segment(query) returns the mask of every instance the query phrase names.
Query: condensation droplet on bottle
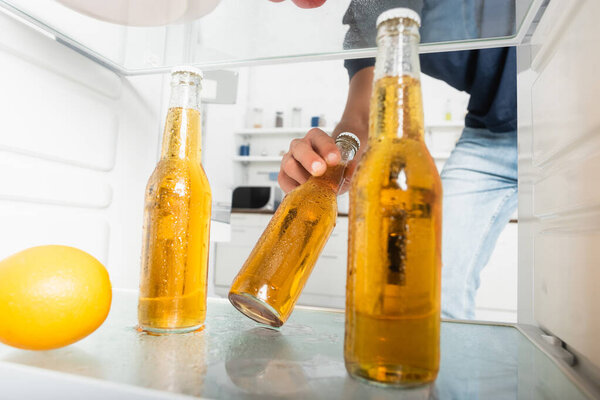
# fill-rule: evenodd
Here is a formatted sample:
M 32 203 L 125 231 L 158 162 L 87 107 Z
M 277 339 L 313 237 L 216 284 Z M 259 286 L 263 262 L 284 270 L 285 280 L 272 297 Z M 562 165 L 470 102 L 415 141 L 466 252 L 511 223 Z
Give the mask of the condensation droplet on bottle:
M 402 190 L 407 190 L 406 175 L 404 170 L 401 170 L 399 174 L 398 173 L 398 178 L 397 180 L 398 184 Z

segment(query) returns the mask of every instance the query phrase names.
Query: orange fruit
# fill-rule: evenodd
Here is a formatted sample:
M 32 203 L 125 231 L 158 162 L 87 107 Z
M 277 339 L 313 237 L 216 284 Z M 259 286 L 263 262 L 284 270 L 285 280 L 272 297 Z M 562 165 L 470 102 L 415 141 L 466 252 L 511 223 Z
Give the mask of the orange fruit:
M 71 344 L 87 336 L 99 327 L 106 318 L 110 309 L 112 294 L 108 273 L 102 264 L 88 253 L 68 246 L 50 245 L 29 248 L 0 261 L 0 342 L 22 349 L 43 350 L 58 348 Z

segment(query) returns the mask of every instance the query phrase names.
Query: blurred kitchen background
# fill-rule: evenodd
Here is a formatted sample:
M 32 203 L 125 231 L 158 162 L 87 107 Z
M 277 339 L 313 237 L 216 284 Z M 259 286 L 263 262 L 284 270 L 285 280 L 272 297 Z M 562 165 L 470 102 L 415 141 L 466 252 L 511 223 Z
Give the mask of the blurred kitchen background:
M 264 8 L 273 14 L 268 30 L 258 24 L 256 34 L 270 37 L 255 38 L 257 48 L 249 49 L 216 33 L 223 29 L 218 19 L 240 5 L 232 1 L 216 9 L 200 31 L 178 25 L 149 31 L 99 22 L 73 13 L 53 1 L 35 7 L 24 1 L 20 6 L 71 33 L 95 55 L 104 55 L 133 69 L 145 68 L 154 73 L 120 77 L 92 59 L 83 56 L 36 27 L 0 13 L 0 63 L 4 72 L 0 76 L 0 109 L 5 110 L 0 145 L 0 225 L 10 228 L 0 230 L 0 259 L 28 247 L 47 243 L 65 244 L 85 249 L 108 268 L 114 288 L 138 289 L 144 187 L 158 159 L 169 90 L 168 67 L 158 73 L 151 69 L 183 52 L 186 59 L 209 57 L 206 50 L 185 42 L 209 33 L 218 40 L 215 46 L 235 54 L 246 51 L 267 56 L 284 48 L 271 33 L 286 29 L 284 13 L 294 11 L 293 4 Z M 349 78 L 341 60 L 245 67 L 236 69 L 206 71 L 203 86 L 203 162 L 213 190 L 209 292 L 213 296 L 225 296 L 232 280 L 265 227 L 281 195 L 276 187 L 280 159 L 294 137 L 302 137 L 314 122 L 329 133 L 340 118 L 346 99 Z M 517 225 L 515 216 L 501 236 L 489 264 L 483 271 L 477 301 L 477 319 L 516 321 L 517 295 Z M 462 130 L 467 96 L 436 80 L 422 76 L 427 142 L 440 171 Z M 340 197 L 339 220 L 298 304 L 343 308 L 344 302 L 348 196 Z M 326 35 L 332 43 L 342 43 L 345 27 L 334 23 L 313 30 L 309 15 L 301 14 L 300 25 L 310 27 L 285 42 L 290 54 L 305 44 L 321 43 L 318 35 Z M 322 12 L 331 12 L 336 22 L 344 12 L 344 3 L 331 2 Z M 233 191 L 242 209 L 231 209 Z M 251 205 L 250 193 L 255 201 L 266 193 L 267 197 Z M 258 191 L 247 187 L 267 188 Z
M 221 198 L 233 197 L 233 207 L 230 219 L 230 240 L 218 240 L 211 254 L 210 285 L 209 295 L 226 296 L 230 284 L 270 219 L 282 196 L 277 183 L 281 157 L 287 151 L 291 139 L 303 137 L 312 126 L 318 126 L 326 132 L 331 132 L 341 116 L 346 100 L 348 85 L 348 75 L 341 61 L 326 61 L 245 68 L 237 70 L 239 81 L 236 104 L 206 104 L 205 109 L 204 165 L 214 191 L 219 193 Z M 476 319 L 516 322 L 517 296 L 517 228 L 515 215 L 501 236 L 487 268 L 483 271 L 477 299 Z M 440 172 L 462 131 L 468 96 L 435 79 L 423 75 L 422 81 L 425 115 L 426 141 Z M 348 193 L 339 198 L 339 217 L 336 227 L 315 268 L 300 299 L 298 304 L 343 308 L 344 300 L 346 265 Z

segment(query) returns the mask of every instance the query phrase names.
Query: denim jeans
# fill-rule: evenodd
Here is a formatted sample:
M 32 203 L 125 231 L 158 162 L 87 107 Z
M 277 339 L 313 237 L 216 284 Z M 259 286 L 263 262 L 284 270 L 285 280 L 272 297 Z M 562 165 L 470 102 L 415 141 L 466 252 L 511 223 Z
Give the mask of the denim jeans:
M 442 316 L 447 318 L 470 319 L 474 317 L 476 291 L 480 285 L 479 275 L 489 259 L 498 238 L 517 206 L 517 132 L 494 133 L 484 129 L 475 129 L 466 127 L 441 174 L 443 189 L 442 280 Z

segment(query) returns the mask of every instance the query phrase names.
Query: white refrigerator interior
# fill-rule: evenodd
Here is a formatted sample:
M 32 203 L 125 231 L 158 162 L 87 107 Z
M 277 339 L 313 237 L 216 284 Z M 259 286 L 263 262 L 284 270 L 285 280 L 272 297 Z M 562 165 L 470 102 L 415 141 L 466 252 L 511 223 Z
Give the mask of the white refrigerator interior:
M 290 139 L 302 136 L 310 126 L 310 116 L 326 115 L 325 131 L 333 128 L 346 100 L 347 76 L 340 59 L 374 55 L 374 49 L 364 48 L 345 54 L 341 47 L 346 28 L 339 22 L 350 1 L 331 0 L 313 14 L 298 14 L 290 0 L 280 4 L 256 0 L 240 2 L 233 0 L 211 1 L 207 9 L 198 8 L 198 2 L 172 2 L 160 16 L 148 14 L 139 20 L 123 9 L 96 19 L 95 11 L 75 12 L 76 1 L 0 1 L 0 259 L 29 247 L 45 244 L 68 244 L 90 253 L 106 266 L 121 304 L 132 304 L 139 278 L 144 188 L 159 156 L 169 86 L 167 73 L 172 65 L 193 64 L 207 70 L 203 110 L 203 162 L 214 194 L 209 269 L 209 296 L 226 296 L 229 284 L 271 216 L 266 214 L 229 213 L 232 189 L 240 185 L 275 185 L 280 158 Z M 600 192 L 597 175 L 600 170 L 600 77 L 600 2 L 596 0 L 516 0 L 514 7 L 515 17 L 508 31 L 489 29 L 487 36 L 423 44 L 422 52 L 518 45 L 519 163 L 519 210 L 504 232 L 488 267 L 484 271 L 476 305 L 478 319 L 502 321 L 502 327 L 514 327 L 544 357 L 550 357 L 550 368 L 528 349 L 514 356 L 520 364 L 526 357 L 527 372 L 516 383 L 519 398 L 544 396 L 544 382 L 572 383 L 582 398 L 600 398 L 600 299 L 597 288 L 600 281 Z M 164 392 L 139 376 L 77 371 L 77 365 L 119 331 L 118 324 L 133 316 L 130 310 L 119 309 L 106 329 L 72 353 L 45 353 L 12 363 L 0 344 L 0 381 L 11 399 L 25 393 L 42 399 L 43 392 L 21 392 L 19 387 L 36 381 L 43 388 L 58 388 L 92 398 L 163 398 Z M 303 305 L 342 308 L 344 303 L 346 253 L 347 199 L 342 198 L 338 223 L 299 302 Z M 427 139 L 440 169 L 462 128 L 466 96 L 424 76 Z M 342 379 L 344 365 L 328 364 L 321 369 L 302 366 L 301 380 Z M 168 376 L 157 380 L 173 399 L 196 393 L 185 384 L 169 386 Z M 218 364 L 199 384 L 213 377 L 218 387 L 228 365 Z M 157 345 L 172 362 L 180 348 L 164 341 Z M 306 330 L 298 324 L 289 329 L 308 347 L 312 346 Z M 253 128 L 251 111 L 262 107 L 262 128 Z M 345 395 L 376 395 L 344 383 Z M 322 340 L 344 341 L 324 324 Z M 130 333 L 122 333 L 134 349 L 147 348 Z M 303 108 L 299 127 L 291 123 L 294 108 Z M 284 127 L 274 128 L 275 112 L 284 111 Z M 209 358 L 228 353 L 221 347 L 212 352 L 201 344 Z M 250 156 L 239 156 L 240 145 L 250 144 Z M 331 94 L 317 103 L 311 101 L 318 91 Z M 235 340 L 235 326 L 219 322 Z M 508 339 L 504 342 L 525 349 L 523 341 Z M 214 298 L 215 309 L 226 309 L 222 301 Z M 342 327 L 342 315 L 335 314 L 336 327 Z M 132 366 L 144 356 L 140 352 L 133 355 Z M 53 365 L 55 358 L 65 356 L 66 363 Z M 109 368 L 106 356 L 99 370 Z M 313 318 L 303 309 L 300 318 Z M 128 353 L 125 343 L 117 350 Z M 291 351 L 283 345 L 280 355 Z M 542 381 L 528 380 L 532 374 Z
M 0 192 L 0 214 L 2 219 L 0 259 L 28 247 L 44 244 L 62 244 L 74 246 L 90 253 L 108 267 L 114 287 L 128 287 L 138 279 L 144 186 L 157 160 L 162 113 L 162 75 L 124 78 L 83 56 L 1 13 L 0 62 L 2 70 L 0 79 L 3 128 L 0 137 L 0 175 L 3 183 Z
M 560 338 L 565 348 L 577 356 L 575 367 L 596 378 L 596 390 L 599 382 L 600 352 L 600 299 L 597 288 L 600 277 L 599 261 L 600 217 L 600 191 L 597 184 L 600 167 L 600 115 L 597 111 L 598 106 L 600 54 L 596 49 L 600 46 L 600 29 L 597 22 L 600 15 L 600 3 L 596 1 L 551 1 L 529 45 L 519 48 L 518 59 L 523 69 L 518 78 L 519 112 L 519 322 L 538 325 L 551 335 Z

